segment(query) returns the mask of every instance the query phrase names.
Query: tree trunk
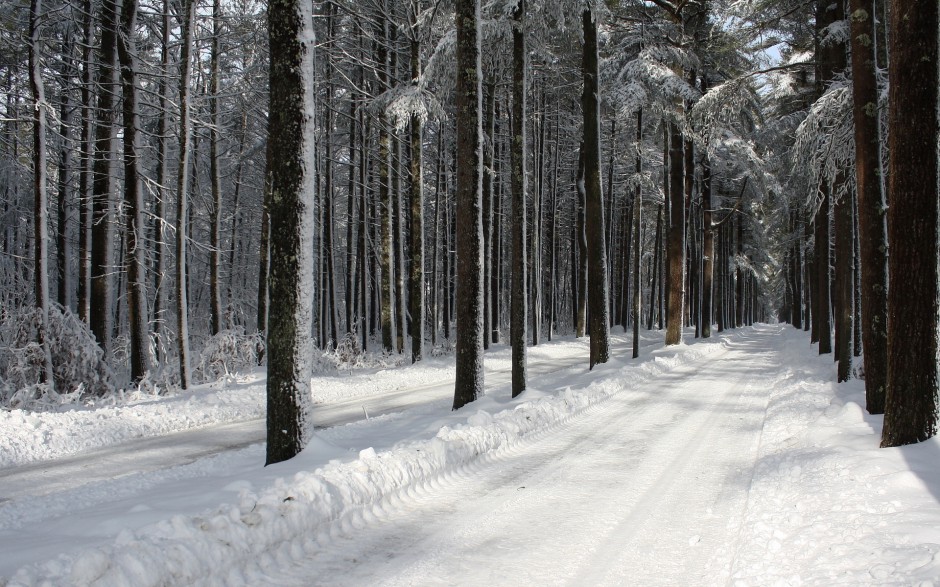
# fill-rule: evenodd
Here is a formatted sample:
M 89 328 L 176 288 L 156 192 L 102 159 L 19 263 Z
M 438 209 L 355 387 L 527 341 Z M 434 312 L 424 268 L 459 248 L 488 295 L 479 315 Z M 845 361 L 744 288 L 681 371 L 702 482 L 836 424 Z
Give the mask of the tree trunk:
M 696 301 L 697 286 L 696 253 L 694 249 L 696 244 L 695 228 L 696 224 L 692 201 L 695 174 L 694 157 L 694 146 L 691 139 L 684 139 L 683 144 L 683 189 L 685 196 L 684 204 L 686 216 L 685 227 L 686 240 L 684 250 L 686 275 L 684 276 L 683 315 L 687 325 L 691 326 L 696 323 L 695 316 L 698 309 Z M 690 83 L 694 88 L 696 76 L 694 70 L 690 75 Z M 696 328 L 695 337 L 699 337 L 700 331 Z M 691 102 L 687 106 L 687 110 L 691 110 Z
M 410 122 L 411 157 L 410 167 L 411 241 L 410 309 L 411 323 L 411 339 L 412 363 L 422 359 L 425 316 L 424 224 L 424 207 L 422 153 L 422 123 L 419 116 L 412 114 Z M 412 0 L 412 21 L 410 66 L 413 83 L 417 83 L 421 73 L 418 19 L 421 3 L 417 0 Z
M 526 236 L 526 201 L 528 188 L 526 165 L 526 129 L 527 111 L 526 94 L 527 60 L 525 36 L 526 26 L 526 0 L 518 0 L 513 15 L 513 84 L 511 164 L 512 234 L 512 261 L 510 313 L 510 335 L 512 350 L 512 397 L 519 396 L 527 387 L 527 301 L 526 296 L 528 271 L 527 267 Z
M 56 262 L 58 281 L 57 286 L 57 302 L 65 309 L 70 309 L 73 289 L 72 276 L 70 264 L 73 257 L 70 237 L 71 181 L 73 163 L 71 154 L 74 147 L 71 136 L 72 121 L 71 116 L 71 96 L 68 85 L 72 82 L 67 69 L 71 67 L 73 49 L 70 32 L 68 39 L 62 42 L 63 65 L 62 80 L 62 89 L 60 95 L 59 133 L 61 137 L 61 143 L 59 154 L 57 186 L 58 190 L 57 206 L 56 255 Z
M 712 180 L 710 159 L 706 153 L 702 162 L 702 181 L 701 185 L 704 235 L 703 240 L 702 319 L 702 338 L 710 338 L 712 333 L 713 313 L 713 291 L 715 260 L 714 231 L 712 213 Z
M 487 82 L 484 94 L 484 128 L 482 201 L 483 211 L 484 273 L 483 277 L 484 291 L 484 349 L 489 349 L 493 307 L 491 292 L 494 263 L 492 251 L 493 229 L 493 174 L 492 170 L 494 158 L 495 139 L 494 132 L 494 119 L 496 84 L 493 80 Z
M 164 276 L 166 269 L 166 201 L 168 197 L 169 169 L 167 163 L 169 148 L 169 132 L 170 102 L 169 93 L 170 59 L 169 47 L 171 23 L 170 0 L 164 0 L 161 22 L 161 78 L 158 83 L 159 105 L 160 109 L 157 133 L 156 189 L 154 211 L 154 286 L 152 316 L 152 330 L 157 343 L 155 347 L 157 351 L 156 358 L 160 362 L 165 317 Z
M 440 312 L 440 299 L 439 290 L 441 281 L 440 277 L 441 273 L 438 269 L 440 262 L 440 255 L 442 206 L 446 205 L 441 196 L 444 161 L 443 138 L 443 123 L 439 123 L 438 128 L 437 157 L 437 167 L 435 181 L 435 201 L 434 205 L 435 211 L 432 247 L 433 254 L 432 265 L 431 309 L 432 317 L 431 323 L 432 327 L 432 346 L 436 346 L 437 342 L 438 327 Z M 444 257 L 446 258 L 446 251 Z
M 271 54 L 269 140 L 276 155 L 271 162 L 272 186 L 270 201 L 271 232 L 278 237 L 271 240 L 270 295 L 277 303 L 270 308 L 268 341 L 267 416 L 267 465 L 292 458 L 302 450 L 312 430 L 308 419 L 312 347 L 310 335 L 312 329 L 313 241 L 314 225 L 312 197 L 315 192 L 314 126 L 310 115 L 314 110 L 314 96 L 311 87 L 314 68 L 313 55 L 315 43 L 310 5 L 296 0 L 271 0 L 268 10 L 269 45 Z
M 606 242 L 609 248 L 607 252 L 607 271 L 609 282 L 609 315 L 611 320 L 615 320 L 614 300 L 616 296 L 617 281 L 614 277 L 614 257 L 613 252 L 615 248 L 614 229 L 614 219 L 616 207 L 614 203 L 614 183 L 616 139 L 616 118 L 611 118 L 609 145 L 609 159 L 608 159 L 605 212 L 605 234 Z M 626 292 L 621 292 L 620 299 L 626 298 Z M 630 208 L 625 203 L 623 208 Z M 626 211 L 625 216 L 630 214 Z
M 407 291 L 404 284 L 406 271 L 404 250 L 405 246 L 403 231 L 407 221 L 404 215 L 402 184 L 401 179 L 402 174 L 401 163 L 403 159 L 401 146 L 402 142 L 397 132 L 393 135 L 394 143 L 393 170 L 392 178 L 393 202 L 392 226 L 393 230 L 393 255 L 395 282 L 395 303 L 394 307 L 396 328 L 396 351 L 401 355 L 404 351 L 404 341 L 408 331 L 407 308 Z M 393 57 L 392 63 L 397 62 Z
M 494 157 L 493 172 L 493 180 L 495 186 L 493 196 L 495 200 L 491 230 L 492 234 L 492 255 L 490 275 L 491 283 L 490 287 L 491 303 L 491 330 L 489 335 L 493 344 L 498 343 L 501 321 L 501 284 L 503 240 L 502 224 L 503 212 L 503 183 L 501 179 L 501 154 L 496 152 L 498 144 L 497 139 L 499 131 L 499 103 L 494 105 L 493 142 Z
M 359 108 L 359 180 L 360 185 L 359 254 L 360 304 L 360 328 L 361 348 L 364 353 L 368 348 L 369 325 L 368 327 L 370 290 L 370 276 L 375 274 L 370 271 L 371 265 L 369 261 L 375 255 L 369 255 L 369 240 L 367 236 L 369 232 L 369 215 L 370 211 L 369 200 L 370 191 L 367 187 L 367 170 L 370 160 L 368 151 L 366 147 L 367 128 L 364 109 Z M 360 70 L 359 78 L 363 79 L 363 74 Z
M 802 329 L 802 297 L 801 268 L 802 264 L 801 255 L 802 244 L 801 239 L 802 233 L 799 229 L 799 222 L 795 210 L 790 213 L 790 220 L 791 224 L 790 233 L 795 236 L 793 244 L 791 248 L 791 255 L 790 268 L 792 296 L 791 301 L 790 318 L 789 322 L 797 329 Z
M 736 260 L 735 291 L 735 316 L 734 326 L 738 328 L 745 325 L 745 273 L 742 264 L 744 260 L 744 225 L 745 219 L 742 214 L 736 214 L 736 235 L 735 239 L 736 251 L 735 256 Z
M 41 0 L 32 0 L 30 10 L 30 25 L 29 79 L 31 90 L 33 117 L 33 169 L 34 191 L 34 267 L 35 303 L 40 315 L 40 322 L 38 330 L 38 343 L 42 349 L 43 359 L 43 368 L 40 375 L 40 381 L 45 384 L 50 392 L 55 393 L 55 384 L 50 345 L 49 313 L 50 305 L 48 250 L 48 197 L 47 190 L 46 113 L 44 88 L 41 76 L 41 58 L 42 52 L 41 29 L 42 5 Z
M 144 197 L 140 176 L 138 129 L 140 125 L 137 103 L 136 71 L 137 61 L 135 36 L 136 30 L 137 0 L 123 0 L 118 50 L 120 59 L 123 96 L 124 143 L 124 195 L 126 226 L 126 265 L 128 277 L 128 307 L 131 368 L 131 378 L 134 383 L 141 381 L 149 369 L 149 343 L 147 323 L 147 308 L 146 277 Z
M 723 223 L 718 226 L 718 242 L 716 246 L 715 256 L 718 261 L 718 273 L 717 302 L 715 306 L 718 310 L 718 315 L 715 321 L 718 326 L 718 332 L 724 332 L 727 325 L 728 311 L 728 297 L 727 293 L 728 289 L 728 263 L 727 246 L 726 242 L 728 233 Z
M 609 358 L 609 298 L 606 241 L 600 165 L 600 133 L 598 49 L 597 44 L 597 22 L 591 10 L 586 8 L 582 13 L 582 22 L 584 34 L 584 45 L 582 67 L 584 86 L 582 97 L 582 108 L 584 116 L 585 167 L 585 231 L 587 239 L 587 261 L 591 277 L 588 286 L 588 298 L 590 318 L 590 368 L 599 363 L 606 363 Z
M 327 179 L 325 183 L 322 201 L 323 213 L 322 235 L 323 239 L 322 256 L 321 261 L 324 273 L 322 287 L 323 297 L 322 301 L 324 310 L 323 328 L 326 335 L 322 341 L 324 347 L 335 351 L 339 336 L 336 297 L 334 250 L 334 201 L 335 191 L 331 158 L 332 154 L 328 137 L 324 144 L 326 175 Z M 331 128 L 332 116 L 327 116 L 328 124 L 327 128 Z
M 633 343 L 632 357 L 636 359 L 639 355 L 639 336 L 641 304 L 641 289 L 642 277 L 641 273 L 642 213 L 642 188 L 639 182 L 636 187 L 634 200 L 633 233 L 633 301 L 632 305 Z M 641 108 L 637 112 L 637 143 L 636 172 L 638 180 L 642 172 L 642 112 Z M 622 293 L 626 297 L 626 290 Z
M 834 205 L 835 223 L 835 287 L 834 295 L 836 338 L 836 358 L 838 362 L 837 380 L 841 382 L 848 381 L 851 375 L 852 357 L 852 343 L 853 293 L 854 239 L 852 206 L 849 189 L 838 189 L 834 192 L 841 194 Z M 845 186 L 846 178 L 844 173 L 840 172 L 836 184 Z
M 101 33 L 96 83 L 98 94 L 92 196 L 92 229 L 90 313 L 89 320 L 91 329 L 107 357 L 112 327 L 111 306 L 112 293 L 110 275 L 112 270 L 111 215 L 111 194 L 114 189 L 113 162 L 116 157 L 116 142 L 114 138 L 115 102 L 114 98 L 119 92 L 116 63 L 117 59 L 117 23 L 119 4 L 114 0 L 104 0 L 101 10 Z
M 560 120 L 560 114 L 556 104 L 555 119 L 554 143 L 553 147 L 554 155 L 552 172 L 551 203 L 551 215 L 548 239 L 550 255 L 549 263 L 550 271 L 548 284 L 547 301 L 548 312 L 547 323 L 547 338 L 551 341 L 555 330 L 557 318 L 557 296 L 558 286 L 556 282 L 558 274 L 558 249 L 560 245 L 557 241 L 558 229 L 558 191 L 560 132 L 559 134 Z
M 801 269 L 802 273 L 802 281 L 804 289 L 803 300 L 804 300 L 803 319 L 804 331 L 811 331 L 815 326 L 815 322 L 812 313 L 813 286 L 811 276 L 815 275 L 811 251 L 808 245 L 811 234 L 811 223 L 804 219 L 802 226 L 803 231 L 802 246 L 803 265 Z M 818 342 L 818 336 L 815 337 L 811 332 L 811 342 Z
M 668 272 L 668 284 L 667 291 L 668 299 L 665 345 L 675 345 L 681 342 L 682 334 L 685 279 L 685 208 L 683 167 L 684 159 L 683 139 L 678 125 L 670 122 L 669 175 L 669 220 L 667 258 Z
M 390 139 L 384 123 L 380 121 L 379 156 L 379 183 L 381 240 L 379 253 L 381 274 L 381 324 L 383 349 L 388 353 L 393 352 L 395 335 L 393 311 L 394 307 L 393 268 L 392 216 L 393 196 L 389 183 L 390 160 Z
M 442 275 L 443 279 L 441 286 L 442 306 L 442 319 L 443 335 L 445 340 L 451 340 L 451 297 L 453 254 L 453 213 L 450 201 L 451 174 L 448 170 L 447 174 L 444 204 L 444 215 L 443 238 L 444 242 Z
M 195 11 L 196 5 L 195 0 L 184 0 L 182 10 L 182 42 L 180 58 L 181 75 L 180 84 L 180 137 L 179 160 L 177 183 L 177 220 L 176 233 L 177 257 L 176 261 L 177 321 L 177 331 L 179 350 L 179 361 L 181 384 L 182 389 L 188 389 L 190 378 L 189 319 L 187 276 L 187 253 L 188 197 L 190 166 L 190 153 L 192 138 L 190 103 L 190 85 L 191 75 L 190 52 L 193 44 Z
M 91 0 L 84 0 L 82 4 L 83 19 L 82 32 L 81 115 L 82 119 L 81 136 L 81 172 L 79 186 L 79 269 L 77 306 L 79 318 L 90 325 L 92 259 L 93 171 L 95 149 L 94 108 L 92 87 L 94 79 L 94 37 L 94 24 Z
M 533 158 L 535 162 L 534 172 L 536 183 L 532 196 L 533 208 L 532 212 L 531 241 L 531 248 L 529 252 L 531 260 L 530 303 L 530 314 L 532 330 L 531 342 L 534 347 L 540 343 L 542 310 L 542 219 L 544 184 L 543 180 L 544 175 L 545 109 L 544 89 L 540 88 L 541 99 L 538 120 L 538 133 L 533 132 L 533 143 L 536 148 Z
M 586 146 L 582 140 L 579 150 L 578 168 L 576 184 L 577 199 L 576 204 L 576 219 L 574 223 L 577 245 L 576 250 L 573 246 L 573 253 L 577 255 L 575 264 L 577 276 L 575 283 L 575 333 L 578 338 L 584 336 L 587 330 L 588 304 L 587 298 L 588 278 L 587 250 L 588 246 L 585 225 L 586 204 L 585 155 Z
M 661 295 L 662 239 L 663 205 L 659 204 L 657 211 L 654 247 L 653 269 L 651 272 L 651 282 L 649 302 L 649 312 L 647 329 L 652 331 L 654 320 L 655 309 L 662 306 L 657 303 L 657 289 L 659 289 Z
M 394 194 L 391 188 L 391 139 L 386 118 L 383 113 L 379 118 L 379 188 L 380 234 L 381 234 L 379 263 L 381 270 L 381 299 L 380 314 L 383 350 L 387 353 L 393 352 L 395 344 L 395 322 L 393 313 L 396 306 L 394 302 L 394 261 L 393 220 Z M 388 52 L 386 46 L 389 24 L 384 16 L 378 15 L 382 23 L 377 25 L 375 33 L 377 37 L 376 52 L 377 72 L 379 83 L 378 91 L 385 91 L 389 85 Z
M 886 208 L 881 188 L 880 167 L 880 137 L 877 81 L 876 76 L 875 16 L 872 12 L 872 0 L 851 0 L 850 6 L 853 106 L 856 152 L 856 191 L 858 199 L 858 229 L 859 230 L 862 332 L 867 410 L 873 414 L 883 414 L 887 372 L 887 271 Z
M 356 277 L 357 260 L 359 256 L 363 254 L 354 235 L 354 229 L 356 225 L 356 144 L 357 98 L 356 93 L 351 93 L 349 101 L 348 151 L 347 201 L 346 222 L 346 262 L 344 295 L 345 321 L 346 332 L 351 334 L 355 332 L 356 313 L 355 309 L 357 301 L 356 288 L 358 284 Z M 363 162 L 360 157 L 358 164 L 361 168 Z
M 456 214 L 460 221 L 456 226 L 457 266 L 456 309 L 456 359 L 455 388 L 453 409 L 458 409 L 482 396 L 484 389 L 482 332 L 483 322 L 482 254 L 481 159 L 481 108 L 480 44 L 477 31 L 480 20 L 480 0 L 457 0 L 455 17 L 457 30 L 456 53 L 457 78 L 455 92 L 456 96 L 457 148 L 456 205 Z
M 814 312 L 817 316 L 819 339 L 819 354 L 827 354 L 832 352 L 831 331 L 831 299 L 830 268 L 831 257 L 830 244 L 830 209 L 832 205 L 833 187 L 828 180 L 822 179 L 819 189 L 820 202 L 815 221 L 815 261 L 817 272 L 817 293 L 814 303 Z M 844 67 L 844 47 L 839 43 L 820 44 L 820 38 L 827 27 L 842 17 L 843 11 L 840 3 L 831 3 L 827 0 L 818 0 L 816 4 L 816 52 L 817 56 L 816 77 L 816 93 L 821 96 L 827 84 L 832 80 L 841 63 Z
M 210 180 L 212 196 L 212 205 L 210 223 L 210 265 L 209 269 L 210 291 L 210 330 L 213 335 L 218 334 L 222 329 L 221 258 L 222 186 L 221 173 L 219 100 L 221 100 L 220 89 L 220 72 L 221 0 L 212 0 L 212 20 L 213 34 L 211 43 L 209 103 L 210 107 Z
M 889 201 L 903 204 L 890 207 L 888 211 L 889 246 L 888 339 L 888 369 L 884 424 L 881 446 L 888 447 L 916 443 L 934 436 L 937 430 L 938 350 L 937 330 L 938 304 L 938 215 L 937 156 L 938 56 L 937 33 L 940 17 L 936 0 L 892 0 L 889 107 Z

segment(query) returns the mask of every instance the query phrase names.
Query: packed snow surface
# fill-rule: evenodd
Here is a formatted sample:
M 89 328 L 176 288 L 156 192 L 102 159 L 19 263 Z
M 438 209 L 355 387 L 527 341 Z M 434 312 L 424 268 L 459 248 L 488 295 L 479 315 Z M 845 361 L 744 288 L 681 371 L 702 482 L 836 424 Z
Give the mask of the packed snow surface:
M 133 398 L 125 404 L 48 413 L 0 412 L 0 585 L 755 585 L 940 585 L 940 484 L 938 440 L 899 449 L 878 449 L 882 419 L 865 413 L 863 383 L 836 384 L 831 356 L 818 357 L 806 334 L 788 327 L 761 325 L 669 348 L 654 343 L 662 335 L 648 332 L 639 360 L 630 359 L 627 336 L 615 335 L 611 362 L 587 370 L 587 341 L 568 338 L 530 348 L 530 388 L 519 398 L 509 399 L 509 350 L 498 346 L 487 353 L 487 396 L 452 413 L 453 359 L 434 359 L 415 366 L 316 377 L 311 385 L 321 428 L 301 455 L 285 463 L 263 468 L 263 372 L 170 398 Z

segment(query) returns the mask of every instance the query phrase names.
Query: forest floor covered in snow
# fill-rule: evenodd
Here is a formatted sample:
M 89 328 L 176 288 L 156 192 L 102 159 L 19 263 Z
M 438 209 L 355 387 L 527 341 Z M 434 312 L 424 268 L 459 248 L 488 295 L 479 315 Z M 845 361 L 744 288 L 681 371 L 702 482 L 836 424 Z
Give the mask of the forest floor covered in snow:
M 531 374 L 528 392 L 509 399 L 509 348 L 497 346 L 486 354 L 487 396 L 452 413 L 453 357 L 435 358 L 414 366 L 351 371 L 314 378 L 316 437 L 299 457 L 265 469 L 263 443 L 264 380 L 261 371 L 174 396 L 129 398 L 113 405 L 37 413 L 0 411 L 0 585 L 721 585 L 940 585 L 940 440 L 898 449 L 878 449 L 882 419 L 865 413 L 862 381 L 837 385 L 831 356 L 818 357 L 806 334 L 781 325 L 761 325 L 665 349 L 658 333 L 647 333 L 640 359 L 630 360 L 627 336 L 615 334 L 611 362 L 587 371 L 587 339 L 562 338 L 530 349 Z

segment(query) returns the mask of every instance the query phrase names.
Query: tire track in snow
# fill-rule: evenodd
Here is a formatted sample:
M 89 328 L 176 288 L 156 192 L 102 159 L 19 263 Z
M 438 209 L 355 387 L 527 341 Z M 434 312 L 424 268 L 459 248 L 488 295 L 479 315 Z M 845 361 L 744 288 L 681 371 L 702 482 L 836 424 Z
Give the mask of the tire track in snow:
M 249 569 L 246 580 L 288 585 L 442 585 L 465 584 L 524 585 L 639 585 L 720 584 L 727 581 L 766 404 L 760 376 L 771 365 L 766 351 L 768 334 L 755 333 L 726 349 L 589 408 L 578 417 L 463 468 L 424 482 L 338 523 L 328 535 L 321 535 L 306 558 L 291 565 L 258 564 Z

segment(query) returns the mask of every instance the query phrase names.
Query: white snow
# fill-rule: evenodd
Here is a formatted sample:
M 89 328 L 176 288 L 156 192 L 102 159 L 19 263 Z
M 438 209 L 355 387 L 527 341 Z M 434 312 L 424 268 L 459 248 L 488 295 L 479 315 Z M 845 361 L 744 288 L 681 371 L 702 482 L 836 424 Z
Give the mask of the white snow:
M 488 394 L 464 409 L 451 413 L 453 358 L 432 359 L 415 366 L 313 378 L 314 419 L 317 411 L 337 410 L 337 421 L 348 421 L 364 404 L 398 411 L 318 430 L 308 448 L 293 460 L 265 468 L 263 444 L 181 457 L 169 450 L 174 441 L 216 451 L 217 437 L 257 433 L 263 415 L 263 373 L 253 373 L 240 381 L 197 389 L 193 394 L 53 413 L 0 412 L 0 585 L 846 585 L 940 583 L 940 440 L 900 449 L 878 449 L 881 419 L 865 414 L 862 382 L 831 384 L 835 377 L 831 356 L 817 357 L 805 333 L 784 326 L 761 326 L 661 349 L 659 333 L 647 333 L 647 346 L 635 362 L 626 335 L 614 335 L 610 362 L 587 371 L 587 340 L 570 337 L 529 349 L 530 390 L 513 401 L 508 384 L 509 348 L 495 347 L 486 355 Z M 133 461 L 142 445 L 160 454 Z M 394 408 L 383 397 L 414 397 Z

